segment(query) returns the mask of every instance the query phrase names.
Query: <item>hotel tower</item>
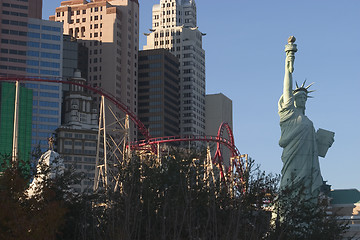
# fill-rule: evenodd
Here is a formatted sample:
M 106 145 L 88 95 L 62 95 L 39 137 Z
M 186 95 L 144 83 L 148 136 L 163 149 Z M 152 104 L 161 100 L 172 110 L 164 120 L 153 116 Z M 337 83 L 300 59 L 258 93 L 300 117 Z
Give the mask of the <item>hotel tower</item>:
M 193 134 L 194 135 L 205 135 L 205 52 L 202 47 L 202 38 L 205 34 L 199 31 L 197 26 L 196 5 L 195 0 L 160 0 L 160 4 L 154 5 L 152 11 L 152 26 L 150 33 L 146 33 L 147 37 L 147 44 L 144 48 L 144 50 L 164 48 L 168 50 L 180 60 L 180 134 L 185 135 Z
M 137 93 L 138 77 L 137 68 L 138 60 L 139 4 L 137 0 L 93 0 L 89 2 L 85 0 L 71 0 L 61 2 L 61 6 L 57 8 L 54 16 L 50 16 L 50 20 L 59 22 L 63 22 L 64 34 L 68 34 L 74 37 L 85 46 L 89 49 L 88 70 L 88 83 L 94 87 L 100 87 L 117 98 L 133 112 L 137 114 Z M 137 131 L 133 123 L 131 125 L 131 140 L 137 137 Z M 100 96 L 94 96 L 94 100 L 100 104 Z M 115 113 L 122 118 L 124 114 L 120 110 Z

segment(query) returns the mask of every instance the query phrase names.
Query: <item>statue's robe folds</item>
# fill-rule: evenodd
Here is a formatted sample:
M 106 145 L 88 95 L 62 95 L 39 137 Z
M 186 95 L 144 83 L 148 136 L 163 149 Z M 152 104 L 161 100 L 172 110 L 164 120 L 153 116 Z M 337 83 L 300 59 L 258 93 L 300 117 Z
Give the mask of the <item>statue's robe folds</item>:
M 305 198 L 317 198 L 323 181 L 320 170 L 315 131 L 312 121 L 304 115 L 300 109 L 295 108 L 294 103 L 294 97 L 291 98 L 285 103 L 282 95 L 278 105 L 279 114 L 280 118 L 281 136 L 279 144 L 283 149 L 282 157 L 283 167 L 281 172 L 282 176 L 280 186 L 282 190 L 287 187 L 291 187 L 299 190 L 303 187 Z

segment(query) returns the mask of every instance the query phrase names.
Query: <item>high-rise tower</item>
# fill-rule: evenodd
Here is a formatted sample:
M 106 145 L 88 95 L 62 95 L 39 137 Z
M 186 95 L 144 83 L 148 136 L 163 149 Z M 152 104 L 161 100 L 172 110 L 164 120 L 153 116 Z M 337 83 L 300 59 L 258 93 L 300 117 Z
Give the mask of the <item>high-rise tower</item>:
M 36 77 L 57 78 L 62 76 L 62 24 L 57 22 L 52 22 L 45 20 L 41 20 L 42 10 L 42 0 L 2 0 L 0 7 L 0 29 L 1 27 L 0 42 L 0 76 L 29 76 Z M 56 128 L 60 125 L 61 107 L 61 83 L 47 83 L 35 82 L 31 83 L 27 82 L 25 86 L 33 90 L 33 94 L 32 137 L 31 142 L 33 149 L 39 145 L 42 150 L 46 150 L 48 145 L 47 138 L 51 136 Z
M 30 0 L 24 1 L 2 0 L 0 7 L 0 26 L 1 30 L 0 39 L 1 58 L 0 59 L 0 75 L 5 76 L 26 75 L 27 62 L 28 38 L 28 22 L 31 18 L 39 20 L 41 19 L 42 9 L 42 0 Z
M 150 134 L 152 137 L 173 136 L 179 136 L 179 60 L 165 49 L 155 49 L 153 50 L 149 50 L 139 51 L 139 118 L 148 129 Z
M 89 66 L 87 74 L 88 78 L 88 83 L 94 87 L 98 86 L 120 99 L 127 107 L 135 113 L 137 113 L 137 68 L 138 58 L 139 4 L 137 0 L 93 0 L 89 2 L 85 0 L 71 0 L 61 2 L 61 6 L 57 8 L 54 16 L 50 16 L 50 20 L 63 22 L 64 34 L 68 34 L 76 38 L 86 46 L 89 50 Z M 132 138 L 136 138 L 137 133 L 135 129 L 131 132 Z M 100 96 L 94 96 L 95 101 L 100 102 Z M 123 112 L 117 112 L 118 115 L 122 116 Z
M 202 37 L 205 35 L 198 30 L 196 12 L 196 5 L 194 0 L 160 0 L 160 4 L 153 5 L 153 20 L 151 33 L 147 34 L 147 44 L 143 50 L 162 48 L 168 49 L 172 53 L 177 56 L 180 62 L 180 133 L 183 135 L 188 134 L 201 135 L 205 135 L 205 52 L 202 48 Z

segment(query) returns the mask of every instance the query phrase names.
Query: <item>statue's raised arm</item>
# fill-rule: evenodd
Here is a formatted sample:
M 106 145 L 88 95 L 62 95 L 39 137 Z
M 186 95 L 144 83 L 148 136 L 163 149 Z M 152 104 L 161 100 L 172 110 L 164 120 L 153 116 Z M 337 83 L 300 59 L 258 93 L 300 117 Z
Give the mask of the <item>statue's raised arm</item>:
M 283 98 L 284 102 L 287 102 L 292 96 L 293 98 L 292 78 L 292 74 L 294 70 L 295 51 L 296 53 L 297 51 L 297 45 L 293 43 L 297 40 L 294 36 L 290 36 L 288 40 L 288 43 L 285 47 L 286 56 L 285 65 L 284 83 L 283 90 Z

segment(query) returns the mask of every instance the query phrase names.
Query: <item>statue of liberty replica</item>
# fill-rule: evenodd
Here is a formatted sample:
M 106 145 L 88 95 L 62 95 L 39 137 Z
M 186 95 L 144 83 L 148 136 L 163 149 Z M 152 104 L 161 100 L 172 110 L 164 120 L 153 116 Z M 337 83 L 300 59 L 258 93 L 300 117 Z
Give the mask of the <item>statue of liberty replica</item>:
M 278 111 L 280 118 L 281 136 L 278 144 L 283 148 L 282 158 L 283 166 L 281 173 L 282 174 L 280 186 L 281 190 L 287 188 L 292 189 L 296 192 L 301 190 L 301 198 L 306 199 L 311 199 L 316 201 L 320 192 L 320 188 L 323 184 L 319 163 L 319 156 L 325 157 L 327 151 L 331 146 L 334 141 L 334 133 L 320 128 L 316 133 L 312 122 L 305 114 L 305 106 L 310 93 L 309 88 L 312 84 L 305 86 L 305 81 L 300 87 L 296 82 L 296 87 L 294 90 L 292 75 L 294 68 L 295 53 L 297 52 L 297 46 L 295 43 L 296 38 L 292 36 L 288 38 L 288 43 L 285 47 L 286 56 L 285 65 L 285 71 L 283 87 L 283 92 L 278 104 Z

